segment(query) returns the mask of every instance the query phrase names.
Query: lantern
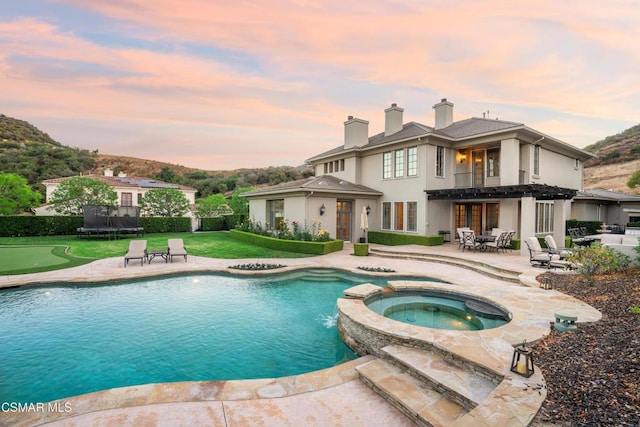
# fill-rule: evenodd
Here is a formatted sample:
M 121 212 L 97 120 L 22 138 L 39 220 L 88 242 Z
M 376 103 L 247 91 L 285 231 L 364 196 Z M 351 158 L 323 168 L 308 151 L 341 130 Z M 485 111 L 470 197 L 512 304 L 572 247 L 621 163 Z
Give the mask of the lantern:
M 551 279 L 548 277 L 542 277 L 538 280 L 540 280 L 540 288 L 547 290 L 553 289 L 553 287 Z
M 533 352 L 526 347 L 526 338 L 522 344 L 514 349 L 511 365 L 511 371 L 519 374 L 528 378 L 534 373 L 533 356 Z

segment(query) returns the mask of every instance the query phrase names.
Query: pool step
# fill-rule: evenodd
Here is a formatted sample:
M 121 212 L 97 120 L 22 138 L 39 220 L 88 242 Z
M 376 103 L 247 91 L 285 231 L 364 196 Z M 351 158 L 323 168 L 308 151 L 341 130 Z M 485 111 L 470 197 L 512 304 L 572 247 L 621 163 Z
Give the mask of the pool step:
M 401 368 L 381 359 L 377 359 L 355 367 L 362 381 L 370 387 L 420 426 L 447 426 L 463 416 L 468 412 L 464 407 L 450 400 L 446 396 L 427 386 L 423 381 L 404 372 Z
M 369 249 L 369 254 L 375 256 L 391 258 L 408 259 L 435 262 L 471 269 L 485 275 L 495 278 L 515 283 L 520 283 L 519 278 L 519 272 L 499 267 L 482 262 L 469 259 L 465 259 L 449 256 L 434 254 L 412 252 L 398 251 L 375 247 Z
M 407 371 L 412 375 L 422 380 L 432 388 L 446 396 L 450 400 L 456 402 L 467 410 L 471 410 L 487 398 L 500 382 L 502 378 L 492 378 L 479 372 L 471 367 L 464 367 L 445 357 L 440 353 L 397 345 L 392 345 L 382 348 L 383 355 L 392 363 Z

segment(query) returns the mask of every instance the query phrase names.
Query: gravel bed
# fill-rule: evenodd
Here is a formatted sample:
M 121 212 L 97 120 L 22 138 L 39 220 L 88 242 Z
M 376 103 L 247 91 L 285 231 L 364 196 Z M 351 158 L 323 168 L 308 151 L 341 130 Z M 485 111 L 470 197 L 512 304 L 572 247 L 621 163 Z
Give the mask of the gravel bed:
M 640 307 L 640 269 L 630 269 L 626 273 L 597 276 L 591 285 L 580 275 L 545 273 L 552 281 L 554 289 L 573 296 L 600 310 L 603 315 L 601 321 L 590 323 L 578 323 L 578 331 L 561 333 L 552 330 L 550 335 L 533 346 L 536 366 L 540 368 L 546 380 L 549 395 L 531 426 L 640 426 L 640 315 L 630 310 L 631 306 Z

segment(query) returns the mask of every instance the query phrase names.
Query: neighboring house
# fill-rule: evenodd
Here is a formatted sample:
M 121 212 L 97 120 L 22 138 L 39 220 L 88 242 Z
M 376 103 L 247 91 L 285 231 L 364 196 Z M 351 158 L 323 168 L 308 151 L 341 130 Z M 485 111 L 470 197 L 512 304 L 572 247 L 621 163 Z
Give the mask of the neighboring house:
M 140 177 L 129 177 L 123 173 L 114 176 L 112 170 L 106 169 L 103 175 L 97 175 L 91 174 L 83 176 L 90 178 L 99 179 L 109 184 L 117 194 L 119 206 L 139 206 L 144 195 L 149 190 L 163 188 L 174 188 L 183 192 L 193 209 L 195 202 L 196 189 L 176 184 L 168 183 L 148 178 Z M 71 177 L 65 177 L 46 180 L 42 182 L 46 189 L 46 201 L 48 202 L 60 183 Z M 35 209 L 36 215 L 56 215 L 57 213 L 47 204 Z M 193 216 L 190 211 L 186 216 Z
M 610 225 L 615 224 L 623 226 L 630 222 L 640 222 L 640 195 L 631 195 L 607 190 L 599 188 L 588 189 L 578 193 L 573 200 L 571 212 L 571 218 L 582 220 L 597 221 L 601 221 Z
M 413 122 L 403 123 L 403 109 L 394 104 L 385 110 L 385 131 L 369 137 L 368 121 L 350 116 L 344 124 L 344 144 L 306 160 L 315 170 L 316 178 L 243 193 L 250 201 L 250 216 L 255 220 L 272 223 L 276 216 L 310 225 L 314 220 L 321 220 L 324 227 L 335 237 L 346 240 L 355 240 L 359 234 L 359 218 L 363 207 L 370 207 L 369 229 L 423 235 L 436 235 L 441 231 L 449 231 L 454 239 L 456 227 L 469 226 L 481 235 L 495 227 L 515 230 L 518 238 L 552 233 L 557 241 L 564 241 L 565 221 L 570 214 L 571 200 L 582 187 L 584 161 L 595 156 L 520 123 L 482 118 L 453 121 L 453 104 L 444 99 L 435 106 L 435 127 Z M 319 209 L 324 205 L 324 215 Z

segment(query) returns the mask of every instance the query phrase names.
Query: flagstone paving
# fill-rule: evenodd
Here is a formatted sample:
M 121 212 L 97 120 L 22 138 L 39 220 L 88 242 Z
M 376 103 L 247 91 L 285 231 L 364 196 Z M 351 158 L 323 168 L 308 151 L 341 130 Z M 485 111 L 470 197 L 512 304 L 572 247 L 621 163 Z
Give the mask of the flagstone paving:
M 287 264 L 287 269 L 306 268 L 344 268 L 367 274 L 355 267 L 384 267 L 408 275 L 426 275 L 449 281 L 428 285 L 474 293 L 497 302 L 512 313 L 514 319 L 504 327 L 474 332 L 433 330 L 391 320 L 372 312 L 358 298 L 339 300 L 339 309 L 371 328 L 390 334 L 397 334 L 438 347 L 438 354 L 392 346 L 385 348 L 383 354 L 368 356 L 328 369 L 297 376 L 272 379 L 229 381 L 213 381 L 155 384 L 107 390 L 61 400 L 71 404 L 71 412 L 0 413 L 0 425 L 202 425 L 225 426 L 253 425 L 276 426 L 288 425 L 335 426 L 408 425 L 421 422 L 417 414 L 432 418 L 433 424 L 478 425 L 527 425 L 533 418 L 545 396 L 544 379 L 538 370 L 529 380 L 509 371 L 513 346 L 525 340 L 532 342 L 548 334 L 556 312 L 578 316 L 578 322 L 598 321 L 601 313 L 586 304 L 556 291 L 540 289 L 535 277 L 546 270 L 531 268 L 527 257 L 514 253 L 461 253 L 455 243 L 432 248 L 413 245 L 396 248 L 397 252 L 445 255 L 460 260 L 471 259 L 519 274 L 521 285 L 486 275 L 462 266 L 399 256 L 391 258 L 352 256 L 352 245 L 346 244 L 344 251 L 314 258 L 226 260 L 190 256 L 188 262 L 158 263 L 124 267 L 120 257 L 101 260 L 71 269 L 17 276 L 0 276 L 0 287 L 42 283 L 104 281 L 185 272 L 212 271 L 231 271 L 237 274 L 265 274 L 261 272 L 242 272 L 227 269 L 229 265 L 256 262 Z M 498 374 L 498 379 L 487 379 L 467 371 L 450 371 L 442 357 L 443 352 L 458 360 L 467 361 L 483 370 Z M 443 400 L 424 387 L 431 381 L 462 397 Z M 412 412 L 396 407 L 388 395 L 399 394 Z M 391 284 L 397 288 L 410 288 L 418 285 L 409 281 L 398 281 Z M 372 389 L 364 383 L 376 378 L 381 382 Z M 365 286 L 363 292 L 372 292 L 372 287 Z M 421 392 L 425 400 L 415 399 Z

